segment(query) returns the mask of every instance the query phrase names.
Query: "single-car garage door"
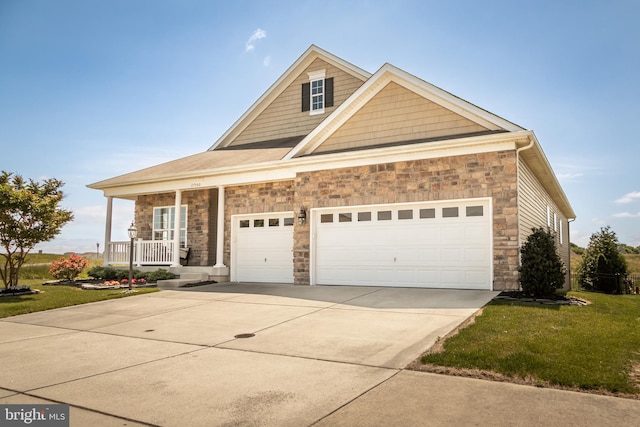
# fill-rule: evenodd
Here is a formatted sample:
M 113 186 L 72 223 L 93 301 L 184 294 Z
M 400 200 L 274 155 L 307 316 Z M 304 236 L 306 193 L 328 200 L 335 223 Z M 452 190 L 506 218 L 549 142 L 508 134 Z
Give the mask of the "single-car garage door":
M 232 257 L 231 280 L 241 282 L 293 283 L 293 224 L 294 218 L 291 212 L 285 213 L 267 213 L 255 215 L 232 215 Z
M 491 210 L 490 199 L 467 199 L 447 202 L 433 202 L 320 209 L 312 210 L 314 225 L 313 283 L 324 285 L 347 285 L 415 287 L 469 289 L 492 289 Z

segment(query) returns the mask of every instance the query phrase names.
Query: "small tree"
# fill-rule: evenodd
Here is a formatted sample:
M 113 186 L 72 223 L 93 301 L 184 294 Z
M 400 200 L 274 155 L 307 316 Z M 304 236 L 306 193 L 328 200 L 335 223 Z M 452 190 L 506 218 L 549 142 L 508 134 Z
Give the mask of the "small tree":
M 619 243 L 616 235 L 609 226 L 601 228 L 600 232 L 592 234 L 589 244 L 577 269 L 579 283 L 584 289 L 604 292 L 609 293 L 615 293 L 620 291 L 619 286 L 624 275 L 627 275 L 627 264 L 626 260 L 619 250 Z
M 0 255 L 5 259 L 0 268 L 0 275 L 6 288 L 18 286 L 18 273 L 28 254 L 38 243 L 50 240 L 60 233 L 61 227 L 73 219 L 71 211 L 60 208 L 59 205 L 63 198 L 63 194 L 60 189 L 64 184 L 56 179 L 47 179 L 40 183 L 31 179 L 27 182 L 19 175 L 3 171 L 0 175 L 0 244 L 2 248 Z
M 531 233 L 521 248 L 521 264 L 519 281 L 523 291 L 527 294 L 536 297 L 550 296 L 554 294 L 556 289 L 561 289 L 565 281 L 566 269 L 563 262 L 558 254 L 554 238 L 552 234 L 541 228 L 533 228 Z

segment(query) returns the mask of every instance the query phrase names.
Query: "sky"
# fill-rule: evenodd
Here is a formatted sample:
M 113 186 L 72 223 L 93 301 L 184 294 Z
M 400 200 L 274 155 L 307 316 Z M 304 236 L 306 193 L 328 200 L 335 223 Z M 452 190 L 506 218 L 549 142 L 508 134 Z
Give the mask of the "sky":
M 37 245 L 36 249 L 54 253 L 95 251 L 104 247 L 106 199 L 100 191 L 88 189 L 87 184 L 206 150 L 255 102 L 312 43 L 371 73 L 387 62 L 510 121 L 535 132 L 578 218 L 570 224 L 571 241 L 585 248 L 591 235 L 609 224 L 621 243 L 640 246 L 640 149 L 634 129 L 640 118 L 640 4 L 637 0 L 471 1 L 449 0 L 389 1 L 339 0 L 311 1 L 121 0 L 0 0 L 0 169 L 38 180 L 54 177 L 65 182 L 63 206 L 73 211 L 75 217 L 54 240 Z M 112 240 L 127 240 L 126 230 L 133 218 L 133 202 L 115 199 Z

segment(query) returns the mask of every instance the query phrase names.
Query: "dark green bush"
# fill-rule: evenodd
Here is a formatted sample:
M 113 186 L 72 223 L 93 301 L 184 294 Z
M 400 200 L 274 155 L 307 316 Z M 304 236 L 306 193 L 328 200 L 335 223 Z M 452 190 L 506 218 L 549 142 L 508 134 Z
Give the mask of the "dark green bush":
M 521 249 L 521 262 L 519 282 L 522 288 L 523 292 L 534 297 L 542 297 L 554 295 L 556 289 L 562 288 L 565 281 L 566 269 L 558 253 L 553 235 L 541 228 L 534 228 Z
M 126 278 L 128 279 L 129 273 L 128 269 L 118 269 L 111 267 L 95 266 L 88 271 L 88 275 L 91 277 L 102 280 L 115 280 L 120 281 Z M 139 279 L 143 278 L 148 282 L 153 282 L 160 280 L 172 279 L 176 276 L 165 269 L 159 269 L 152 272 L 143 272 L 134 269 L 132 273 L 134 278 Z
M 622 279 L 627 273 L 627 263 L 625 258 L 619 251 L 619 244 L 616 234 L 608 226 L 601 228 L 600 232 L 592 234 L 588 247 L 586 249 L 581 262 L 578 266 L 578 280 L 582 288 L 586 290 L 597 291 L 608 293 L 619 293 L 623 291 L 620 287 L 622 283 Z
M 155 282 L 158 280 L 167 280 L 172 279 L 176 276 L 174 274 L 166 270 L 162 269 L 158 269 L 158 270 L 148 273 L 147 274 L 146 280 L 149 282 Z

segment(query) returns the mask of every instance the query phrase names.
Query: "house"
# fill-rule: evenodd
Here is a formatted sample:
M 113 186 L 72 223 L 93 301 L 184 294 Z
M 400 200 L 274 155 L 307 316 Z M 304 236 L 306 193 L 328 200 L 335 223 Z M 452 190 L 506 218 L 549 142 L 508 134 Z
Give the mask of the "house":
M 137 265 L 168 265 L 178 271 L 198 268 L 212 276 L 233 281 L 292 283 L 298 285 L 366 285 L 501 290 L 518 288 L 519 249 L 533 227 L 546 227 L 555 232 L 559 253 L 569 265 L 569 222 L 576 217 L 534 133 L 461 99 L 388 63 L 371 74 L 313 45 L 207 150 L 201 153 L 91 184 L 90 188 L 102 190 L 107 199 L 106 264 L 128 260 L 129 242 L 111 242 L 111 209 L 113 197 L 135 200 L 135 221 L 139 231 L 134 250 Z M 180 266 L 180 248 L 190 248 L 188 267 Z

